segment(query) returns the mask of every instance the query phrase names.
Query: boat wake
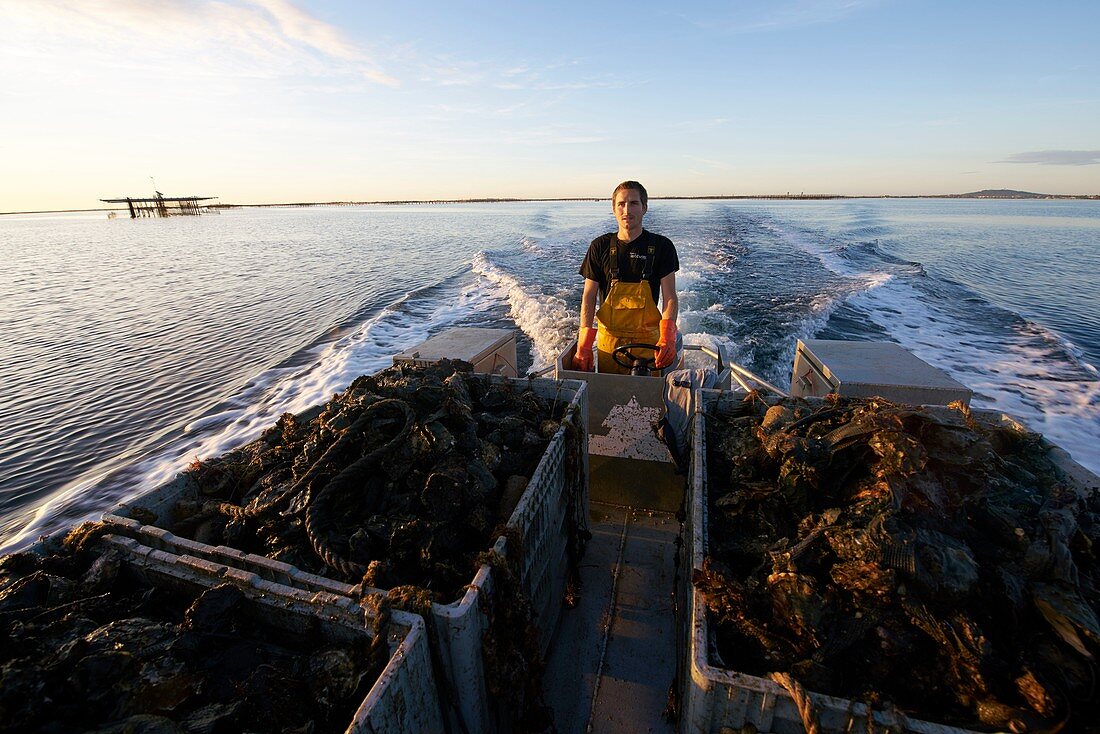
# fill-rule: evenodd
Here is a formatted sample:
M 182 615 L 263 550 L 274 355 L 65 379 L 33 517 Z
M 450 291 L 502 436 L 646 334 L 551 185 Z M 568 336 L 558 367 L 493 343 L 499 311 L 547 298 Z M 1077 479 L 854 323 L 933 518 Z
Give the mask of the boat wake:
M 922 263 L 891 254 L 923 246 L 928 258 L 944 251 L 933 231 L 913 233 L 872 207 L 850 204 L 809 208 L 717 202 L 661 202 L 646 224 L 673 239 L 679 251 L 680 327 L 689 343 L 726 347 L 729 357 L 777 385 L 787 385 L 798 338 L 891 340 L 975 390 L 975 405 L 1011 413 L 1071 452 L 1077 461 L 1100 472 L 1100 373 L 1067 338 L 939 273 L 943 262 Z M 111 447 L 107 460 L 79 467 L 80 476 L 32 502 L 13 502 L 0 523 L 9 550 L 161 484 L 193 460 L 218 455 L 257 436 L 284 412 L 297 412 L 323 401 L 358 377 L 389 365 L 393 355 L 449 327 L 467 325 L 517 329 L 520 369 L 547 367 L 575 335 L 582 282 L 577 270 L 591 238 L 614 225 L 605 207 L 580 203 L 535 209 L 523 221 L 508 215 L 501 226 L 473 217 L 470 232 L 486 233 L 484 244 L 471 235 L 448 242 L 394 228 L 387 243 L 396 250 L 406 242 L 434 243 L 421 256 L 426 264 L 440 251 L 462 251 L 462 257 L 393 277 L 369 274 L 330 299 L 324 288 L 291 316 L 308 325 L 294 340 L 258 360 L 257 375 L 241 388 L 207 387 L 210 401 L 172 419 L 173 425 L 139 425 L 136 436 Z M 353 308 L 342 311 L 347 295 L 367 288 L 374 295 Z M 346 319 L 309 337 L 313 321 L 329 318 L 346 313 Z M 40 452 L 47 436 L 13 445 L 13 449 Z M 1007 270 L 999 284 L 1009 281 L 1018 270 Z M 966 272 L 947 269 L 961 279 Z M 313 340 L 297 348 L 299 338 Z
M 557 356 L 575 336 L 578 324 L 578 313 L 569 306 L 568 295 L 574 296 L 573 301 L 579 302 L 580 287 L 576 286 L 572 295 L 564 287 L 535 290 L 528 284 L 522 283 L 519 275 L 506 269 L 505 265 L 497 263 L 505 256 L 483 252 L 475 256 L 472 267 L 488 290 L 497 298 L 506 300 L 509 305 L 509 315 L 519 329 L 531 340 L 533 348 L 533 371 L 553 364 Z
M 877 242 L 830 243 L 789 229 L 784 236 L 818 258 L 830 271 L 847 278 L 861 279 L 867 286 L 843 295 L 845 323 L 831 320 L 822 331 L 825 338 L 868 338 L 868 332 L 898 342 L 922 359 L 944 370 L 975 392 L 973 406 L 1003 411 L 1024 421 L 1031 429 L 1041 432 L 1093 471 L 1100 470 L 1100 458 L 1095 447 L 1100 445 L 1100 382 L 1096 368 L 1082 359 L 1081 354 L 1066 338 L 1013 312 L 994 305 L 964 285 L 945 278 L 928 274 L 922 264 L 900 259 L 883 250 Z M 854 323 L 863 324 L 854 334 L 846 326 Z
M 95 516 L 116 502 L 123 502 L 167 482 L 192 461 L 216 456 L 256 438 L 285 412 L 297 413 L 327 400 L 361 374 L 371 374 L 391 364 L 393 355 L 450 326 L 484 322 L 492 313 L 504 310 L 499 294 L 486 291 L 468 270 L 443 282 L 412 291 L 374 313 L 336 339 L 313 344 L 292 357 L 256 376 L 240 393 L 209 408 L 180 429 L 169 430 L 140 446 L 114 457 L 62 487 L 21 516 L 6 518 L 6 542 L 0 551 L 10 551 L 25 545 L 41 535 Z

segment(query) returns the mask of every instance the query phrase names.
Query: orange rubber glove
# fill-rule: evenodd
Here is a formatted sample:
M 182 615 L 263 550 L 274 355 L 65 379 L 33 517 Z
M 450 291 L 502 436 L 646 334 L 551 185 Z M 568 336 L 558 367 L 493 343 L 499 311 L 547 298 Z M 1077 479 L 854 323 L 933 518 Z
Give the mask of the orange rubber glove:
M 671 365 L 676 356 L 677 328 L 674 320 L 666 319 L 662 319 L 659 324 L 660 336 L 657 345 L 659 349 L 656 355 L 655 362 L 656 369 L 663 369 Z
M 581 327 L 579 331 L 578 342 L 578 347 L 573 359 L 573 368 L 577 370 L 589 372 L 593 371 L 593 357 L 592 348 L 595 342 L 597 331 L 595 328 L 585 327 Z

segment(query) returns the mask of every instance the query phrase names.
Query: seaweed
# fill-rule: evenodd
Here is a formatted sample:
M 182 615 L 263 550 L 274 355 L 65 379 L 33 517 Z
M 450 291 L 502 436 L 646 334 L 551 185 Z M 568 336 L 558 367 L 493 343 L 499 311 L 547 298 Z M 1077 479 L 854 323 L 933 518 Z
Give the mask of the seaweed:
M 466 372 L 467 364 L 447 361 L 432 366 L 396 366 L 356 380 L 308 421 L 286 414 L 253 444 L 192 466 L 186 474 L 196 483 L 204 500 L 179 503 L 174 532 L 211 544 L 222 544 L 288 562 L 303 570 L 359 584 L 371 568 L 369 584 L 387 588 L 412 584 L 429 590 L 437 601 L 453 601 L 477 568 L 477 555 L 491 545 L 496 532 L 508 519 L 562 418 L 553 418 L 554 404 L 527 390 Z
M 965 727 L 1033 731 L 1092 726 L 1100 717 L 1095 665 L 1100 648 L 1100 571 L 1094 551 L 1098 536 L 1098 498 L 1074 490 L 1037 435 L 1009 426 L 982 422 L 960 405 L 950 410 L 926 410 L 875 399 L 837 399 L 822 404 L 789 399 L 773 406 L 755 404 L 748 419 L 742 414 L 707 416 L 710 555 L 694 578 L 718 627 L 718 652 L 731 667 L 754 675 L 789 674 L 805 689 L 880 705 L 894 705 L 912 716 Z
M 228 584 L 194 590 L 154 583 L 132 570 L 116 550 L 101 548 L 97 541 L 103 526 L 87 524 L 51 554 L 19 553 L 0 559 L 0 732 L 231 732 L 343 732 L 389 658 L 384 628 L 370 641 L 365 634 L 353 642 L 332 642 L 310 627 L 293 632 L 268 624 L 238 588 Z

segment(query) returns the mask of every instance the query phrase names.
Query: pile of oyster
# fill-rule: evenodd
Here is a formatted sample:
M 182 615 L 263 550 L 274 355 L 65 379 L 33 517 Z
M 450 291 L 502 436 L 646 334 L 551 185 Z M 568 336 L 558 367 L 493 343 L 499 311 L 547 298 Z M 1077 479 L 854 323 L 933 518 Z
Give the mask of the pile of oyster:
M 414 585 L 428 589 L 439 601 L 452 602 L 473 577 L 477 555 L 490 547 L 500 527 L 508 520 L 563 417 L 564 401 L 548 401 L 529 389 L 468 372 L 466 363 L 445 361 L 431 366 L 400 365 L 358 379 L 311 416 L 285 415 L 256 442 L 218 458 L 196 463 L 188 472 L 199 487 L 201 499 L 178 504 L 173 531 L 206 543 L 222 544 L 287 562 L 307 571 L 380 588 Z
M 740 411 L 708 417 L 706 437 L 709 515 L 709 555 L 693 582 L 703 593 L 718 627 L 718 649 L 725 666 L 750 674 L 791 673 L 806 689 L 881 706 L 889 702 L 917 718 L 966 727 L 1034 731 L 1081 730 L 1100 721 L 1100 691 L 1096 664 L 1100 649 L 1100 491 L 1071 482 L 1052 460 L 1040 437 L 1017 427 L 980 422 L 962 405 L 936 410 L 905 407 L 878 400 L 844 399 L 823 404 L 789 400 L 773 406 L 747 401 Z
M 344 731 L 386 663 L 386 645 L 372 644 L 365 634 L 357 642 L 332 642 L 316 632 L 291 632 L 270 626 L 251 612 L 253 603 L 231 584 L 190 592 L 148 583 L 134 573 L 117 551 L 66 548 L 45 557 L 26 552 L 0 558 L 0 732 L 94 732 L 98 734 L 204 734 L 245 731 L 297 734 Z

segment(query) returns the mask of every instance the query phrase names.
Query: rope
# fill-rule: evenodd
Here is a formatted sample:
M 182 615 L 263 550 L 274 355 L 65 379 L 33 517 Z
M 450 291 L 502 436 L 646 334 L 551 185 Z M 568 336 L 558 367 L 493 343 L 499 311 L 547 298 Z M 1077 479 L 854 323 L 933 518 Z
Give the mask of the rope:
M 327 565 L 348 576 L 362 577 L 366 570 L 366 566 L 344 558 L 333 549 L 326 534 L 319 532 L 330 501 L 335 496 L 362 484 L 361 477 L 378 459 L 395 448 L 409 433 L 415 420 L 415 414 L 405 401 L 391 398 L 378 401 L 369 406 L 337 443 L 363 423 L 370 413 L 387 408 L 398 408 L 403 414 L 405 422 L 399 432 L 389 441 L 365 455 L 340 472 L 314 497 L 310 497 L 312 487 L 307 487 L 305 518 L 305 528 L 307 536 L 315 552 Z M 323 461 L 323 456 L 303 478 L 303 483 Z M 325 455 L 331 452 L 332 447 Z
M 348 576 L 355 577 L 362 577 L 368 569 L 365 565 L 345 559 L 332 548 L 326 534 L 320 532 L 319 525 L 325 525 L 322 519 L 327 519 L 330 501 L 333 497 L 345 494 L 344 490 L 356 484 L 363 484 L 358 480 L 373 463 L 377 455 L 377 451 L 366 455 L 349 466 L 328 483 L 308 504 L 305 511 L 305 530 L 312 547 L 319 557 L 329 566 Z
M 305 491 L 308 504 L 310 487 L 330 464 L 330 460 L 343 451 L 355 440 L 361 437 L 371 415 L 378 406 L 384 407 L 393 399 L 381 399 L 368 406 L 358 417 L 324 452 L 320 458 L 316 460 L 305 474 L 295 481 L 289 489 L 275 497 L 264 502 L 254 502 L 243 506 L 228 502 L 209 501 L 203 505 L 203 512 L 221 514 L 237 520 L 248 518 L 255 518 L 275 511 L 279 505 Z
M 813 703 L 808 692 L 789 674 L 784 672 L 771 672 L 769 677 L 784 688 L 791 696 L 795 703 L 802 721 L 803 726 L 807 734 L 820 734 L 821 730 Z

